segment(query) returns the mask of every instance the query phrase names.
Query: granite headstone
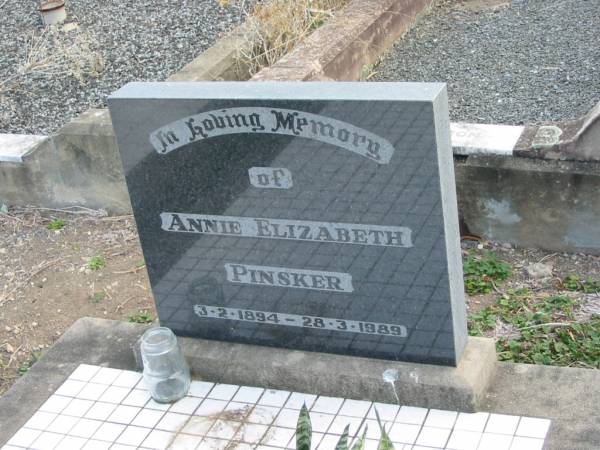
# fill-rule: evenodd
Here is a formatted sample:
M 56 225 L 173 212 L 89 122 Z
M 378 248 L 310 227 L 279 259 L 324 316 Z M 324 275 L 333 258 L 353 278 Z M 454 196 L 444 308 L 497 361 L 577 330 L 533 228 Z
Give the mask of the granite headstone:
M 466 323 L 453 166 L 445 85 L 430 83 L 296 83 L 208 82 L 204 83 L 130 83 L 109 97 L 109 103 L 132 205 L 161 324 L 181 335 L 287 348 L 456 366 L 466 343 Z

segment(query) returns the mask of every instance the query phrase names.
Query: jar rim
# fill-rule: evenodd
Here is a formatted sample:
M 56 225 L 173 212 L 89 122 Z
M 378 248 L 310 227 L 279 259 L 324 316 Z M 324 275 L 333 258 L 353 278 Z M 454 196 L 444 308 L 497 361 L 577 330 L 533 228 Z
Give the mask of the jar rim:
M 141 340 L 141 344 L 145 349 L 152 350 L 162 348 L 166 345 L 173 346 L 176 342 L 176 337 L 172 331 L 172 330 L 166 327 L 154 327 L 146 330 L 142 336 Z M 162 339 L 148 340 L 156 337 L 162 337 Z

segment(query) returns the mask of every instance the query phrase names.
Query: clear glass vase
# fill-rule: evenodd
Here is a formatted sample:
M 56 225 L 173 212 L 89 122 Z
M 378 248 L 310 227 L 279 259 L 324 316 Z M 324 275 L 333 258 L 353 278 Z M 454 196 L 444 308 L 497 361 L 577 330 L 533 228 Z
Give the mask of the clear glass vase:
M 153 399 L 161 403 L 169 403 L 178 400 L 187 394 L 190 384 L 190 372 L 174 334 L 168 327 L 158 327 L 147 330 L 142 337 L 140 347 L 143 364 L 143 377 Z

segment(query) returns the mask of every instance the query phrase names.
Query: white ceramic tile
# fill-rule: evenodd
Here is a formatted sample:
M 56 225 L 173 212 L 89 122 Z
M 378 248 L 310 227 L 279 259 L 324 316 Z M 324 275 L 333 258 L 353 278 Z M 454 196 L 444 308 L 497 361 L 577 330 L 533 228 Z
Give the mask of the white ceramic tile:
M 167 412 L 162 418 L 155 426 L 155 428 L 160 430 L 174 432 L 179 432 L 183 427 L 190 417 L 189 415 Z
M 154 428 L 161 419 L 165 413 L 164 411 L 155 410 L 147 409 L 142 409 L 135 417 L 132 421 L 130 425 L 140 426 L 150 428 Z
M 277 416 L 273 424 L 274 426 L 290 428 L 296 428 L 300 411 L 293 409 L 282 409 Z
M 225 439 L 209 438 L 204 438 L 200 444 L 197 450 L 226 450 L 229 445 L 229 441 Z
M 77 395 L 87 383 L 84 381 L 68 379 L 55 391 L 55 394 L 60 395 L 71 397 L 76 397 Z
M 325 435 L 322 433 L 317 433 L 313 431 L 311 441 L 311 450 L 315 450 L 318 446 Z M 295 443 L 295 438 L 294 436 L 290 442 L 292 448 L 294 449 L 296 448 Z
M 256 405 L 252 410 L 250 414 L 248 415 L 247 422 L 261 424 L 265 425 L 269 425 L 273 422 L 279 411 L 279 408 L 272 407 L 268 406 L 264 406 Z
M 325 433 L 328 429 L 335 417 L 335 415 L 331 414 L 319 413 L 311 412 L 310 417 L 313 431 Z
M 268 429 L 268 425 L 252 424 L 243 424 L 236 433 L 233 439 L 248 443 L 255 444 L 261 441 Z
M 199 397 L 203 398 L 207 396 L 210 391 L 214 386 L 214 383 L 198 381 L 192 381 L 188 393 L 189 396 Z
M 207 433 L 214 423 L 216 419 L 212 417 L 192 416 L 184 426 L 180 432 L 199 436 L 203 436 Z
M 219 415 L 224 409 L 227 405 L 227 401 L 221 400 L 209 399 L 205 399 L 195 411 L 194 415 L 203 416 L 212 416 Z
M 141 408 L 132 406 L 124 405 L 118 405 L 108 418 L 107 421 L 112 422 L 124 424 L 130 424 L 131 422 L 141 410 Z
M 348 424 L 349 427 L 349 434 L 354 435 L 358 431 L 361 424 L 363 420 L 357 417 L 351 417 L 339 415 L 335 417 L 327 431 L 328 434 L 334 434 L 341 435 Z
M 242 423 L 238 422 L 229 420 L 217 419 L 213 424 L 205 436 L 216 438 L 226 439 L 231 440 L 235 435 Z
M 202 438 L 198 436 L 187 435 L 183 434 L 178 434 L 175 438 L 172 443 L 169 447 L 169 450 L 195 450 L 200 442 Z M 236 445 L 236 450 L 239 448 Z
M 326 434 L 322 439 L 317 448 L 320 450 L 330 450 L 335 449 L 340 437 L 339 435 L 334 435 Z
M 122 372 L 123 370 L 111 368 L 103 367 L 89 380 L 94 383 L 98 383 L 108 385 L 112 384 Z
M 369 439 L 379 439 L 381 435 L 381 430 L 378 422 L 374 419 L 366 419 L 364 424 L 366 431 L 366 437 Z M 395 423 L 387 421 L 382 421 L 382 425 L 388 434 Z M 417 430 L 420 429 L 417 425 Z
M 67 434 L 74 426 L 79 420 L 79 418 L 70 416 L 62 415 L 58 415 L 52 423 L 47 427 L 46 431 L 62 434 Z
M 93 439 L 102 440 L 112 442 L 114 442 L 121 433 L 125 428 L 125 425 L 121 424 L 112 423 L 104 422 L 93 435 Z
M 282 407 L 287 401 L 291 393 L 289 391 L 279 390 L 265 390 L 263 394 L 257 403 L 260 405 L 270 406 L 277 407 Z
M 372 405 L 367 415 L 368 419 L 376 419 L 376 411 L 377 411 L 382 421 L 394 421 L 400 409 L 400 405 L 387 404 L 375 402 Z
M 93 406 L 94 402 L 90 400 L 79 399 L 75 398 L 64 409 L 61 414 L 73 416 L 78 417 L 83 417 L 87 412 Z
M 395 421 L 397 422 L 411 424 L 421 425 L 424 421 L 428 411 L 427 409 L 423 408 L 407 406 L 402 406 L 396 417 Z
M 519 424 L 516 431 L 516 435 L 519 436 L 544 439 L 547 433 L 550 426 L 550 420 L 541 418 L 521 417 Z
M 379 440 L 371 439 L 365 439 L 365 443 L 364 450 L 378 450 L 379 444 Z M 394 449 L 394 450 L 398 450 L 395 446 Z
M 234 402 L 233 401 L 228 403 L 224 409 L 221 414 L 222 417 L 230 420 L 241 421 L 245 421 L 247 417 L 250 413 L 255 405 L 246 403 Z
M 146 405 L 146 403 L 151 399 L 149 392 L 145 390 L 133 389 L 122 401 L 121 403 L 126 405 L 142 407 Z
M 307 409 L 311 410 L 310 409 L 314 403 L 317 397 L 316 395 L 310 394 L 293 392 L 288 400 L 285 405 L 285 408 L 294 409 L 300 410 L 305 403 L 307 408 Z
M 85 445 L 84 444 L 83 450 L 108 450 L 112 444 L 109 442 L 102 441 L 98 440 L 88 440 Z
M 235 395 L 232 400 L 236 402 L 249 403 L 256 403 L 264 391 L 264 389 L 255 387 L 241 386 Z
M 41 411 L 37 411 L 28 421 L 23 427 L 32 429 L 41 430 L 45 430 L 52 421 L 57 417 L 57 413 L 52 413 Z
M 310 411 L 332 414 L 337 414 L 344 400 L 343 398 L 331 397 L 320 396 L 315 402 L 312 407 Z
M 70 431 L 69 434 L 73 436 L 85 438 L 91 438 L 98 429 L 103 423 L 102 421 L 83 418 L 78 421 Z
M 144 440 L 147 436 L 151 430 L 150 429 L 136 426 L 130 426 L 132 425 L 126 427 L 124 431 L 120 434 L 116 441 L 116 443 L 134 446 L 139 446 Z
M 450 429 L 438 428 L 423 426 L 420 432 L 416 442 L 417 445 L 427 446 L 431 447 L 444 448 L 448 440 L 451 431 Z
M 515 433 L 519 420 L 519 416 L 508 415 L 500 414 L 491 414 L 487 422 L 485 430 L 486 433 L 490 433 L 507 434 L 513 435 Z
M 195 397 L 187 397 L 187 396 L 172 404 L 169 409 L 169 412 L 173 412 L 187 414 L 193 414 L 194 412 L 203 400 L 203 399 Z
M 231 400 L 237 391 L 240 386 L 228 384 L 216 384 L 212 389 L 208 395 L 208 398 L 216 399 L 221 400 L 227 400 L 227 401 Z
M 505 434 L 484 433 L 481 440 L 479 444 L 478 450 L 509 450 L 513 436 Z
M 27 428 L 22 428 L 17 431 L 7 443 L 10 445 L 21 447 L 29 447 L 38 437 L 42 433 L 40 430 L 36 430 Z
M 339 410 L 338 414 L 346 416 L 358 417 L 362 418 L 366 416 L 369 411 L 371 407 L 372 403 L 368 401 L 361 401 L 357 400 L 345 399 L 340 410 Z
M 482 412 L 477 413 L 459 413 L 458 417 L 454 426 L 454 429 L 468 431 L 483 432 L 490 413 Z
M 137 372 L 129 371 L 124 371 L 113 381 L 112 385 L 121 387 L 134 388 L 142 378 L 142 374 Z
M 138 447 L 122 444 L 114 443 L 110 448 L 110 450 L 137 450 Z
M 121 403 L 127 396 L 130 393 L 131 389 L 123 387 L 115 386 L 109 386 L 103 393 L 98 400 L 103 402 L 112 403 Z
M 51 450 L 55 448 L 60 449 L 59 443 L 65 438 L 65 435 L 51 432 L 42 432 L 32 444 L 28 448 L 35 450 Z
M 170 403 L 160 403 L 151 398 L 147 403 L 146 402 L 145 408 L 159 410 L 163 411 L 167 411 L 170 407 Z
M 79 450 L 83 448 L 87 441 L 88 440 L 80 437 L 71 436 L 67 436 L 60 441 L 58 448 L 62 449 L 75 450 Z
M 274 427 L 270 427 L 265 434 L 260 444 L 281 448 L 285 448 L 295 435 L 295 430 L 287 428 Z
M 73 372 L 68 378 L 78 380 L 84 381 L 88 381 L 101 369 L 97 366 L 84 364 L 80 364 Z
M 511 450 L 542 450 L 544 443 L 544 439 L 532 438 L 528 437 L 514 436 L 510 449 Z
M 1 450 L 23 450 L 21 449 L 23 448 L 10 445 L 3 445 L 5 446 L 1 447 Z
M 84 417 L 89 419 L 102 420 L 102 421 L 106 420 L 115 409 L 117 405 L 108 403 L 96 402 L 87 412 Z
M 477 450 L 482 433 L 473 431 L 459 430 L 453 430 L 447 445 L 446 448 L 449 450 Z
M 167 449 L 170 444 L 174 439 L 175 435 L 174 433 L 160 430 L 152 430 L 148 435 L 142 444 L 142 447 L 154 450 L 163 450 Z
M 388 431 L 388 434 L 393 443 L 397 443 L 414 444 L 421 429 L 420 425 L 400 423 L 394 423 Z
M 64 408 L 70 403 L 72 399 L 68 397 L 59 396 L 57 395 L 52 395 L 38 410 L 47 412 L 56 413 L 61 413 Z
M 454 411 L 440 410 L 434 409 L 430 409 L 425 421 L 424 426 L 443 428 L 447 428 L 452 429 L 456 420 L 458 413 Z
M 77 398 L 89 400 L 98 400 L 104 392 L 108 387 L 108 386 L 104 384 L 92 383 L 91 382 L 86 384 L 78 394 Z

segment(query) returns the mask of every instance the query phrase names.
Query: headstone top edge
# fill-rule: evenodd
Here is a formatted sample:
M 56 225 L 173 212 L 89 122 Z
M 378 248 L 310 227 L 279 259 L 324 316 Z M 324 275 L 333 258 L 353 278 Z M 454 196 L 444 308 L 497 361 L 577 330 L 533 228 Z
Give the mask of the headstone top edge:
M 434 102 L 445 89 L 446 83 L 386 82 L 270 82 L 212 82 L 132 82 L 125 85 L 113 93 L 108 98 L 109 102 L 116 100 L 149 99 L 188 99 L 217 100 L 221 99 L 232 100 L 291 100 L 358 101 L 401 101 Z

